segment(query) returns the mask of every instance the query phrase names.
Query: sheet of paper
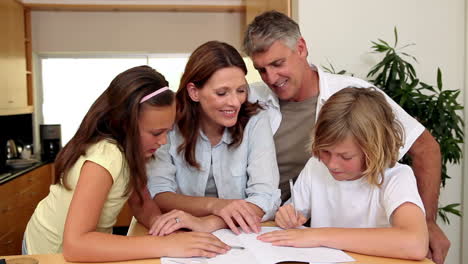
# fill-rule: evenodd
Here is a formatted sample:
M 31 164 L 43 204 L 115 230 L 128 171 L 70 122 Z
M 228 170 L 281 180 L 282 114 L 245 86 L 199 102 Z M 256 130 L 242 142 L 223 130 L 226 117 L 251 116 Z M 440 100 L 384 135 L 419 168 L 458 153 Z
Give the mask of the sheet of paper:
M 332 263 L 341 262 L 350 262 L 355 260 L 340 250 L 322 247 L 312 248 L 299 248 L 272 246 L 270 243 L 265 243 L 257 239 L 258 234 L 249 234 L 243 233 L 237 236 L 228 229 L 222 229 L 212 233 L 227 244 L 234 246 L 244 246 L 245 250 L 233 249 L 223 255 L 219 255 L 213 258 L 161 258 L 162 264 L 229 264 L 248 263 L 273 264 L 282 261 L 292 261 Z M 275 227 L 262 227 L 261 233 L 269 232 L 282 229 Z

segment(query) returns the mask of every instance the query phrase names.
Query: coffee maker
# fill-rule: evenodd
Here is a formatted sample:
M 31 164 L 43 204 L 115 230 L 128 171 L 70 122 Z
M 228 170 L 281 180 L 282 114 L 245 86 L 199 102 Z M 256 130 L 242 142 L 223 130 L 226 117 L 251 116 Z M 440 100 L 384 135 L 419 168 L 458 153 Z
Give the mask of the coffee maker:
M 60 150 L 62 146 L 61 145 L 61 126 L 58 124 L 51 124 L 45 125 L 41 124 L 40 127 L 41 151 L 41 157 L 43 161 L 54 161 L 56 156 Z

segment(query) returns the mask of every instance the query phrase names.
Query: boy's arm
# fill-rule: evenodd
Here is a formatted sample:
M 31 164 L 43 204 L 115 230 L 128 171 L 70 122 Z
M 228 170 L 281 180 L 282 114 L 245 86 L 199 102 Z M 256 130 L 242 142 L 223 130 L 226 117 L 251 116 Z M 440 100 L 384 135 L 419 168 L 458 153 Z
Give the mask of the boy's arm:
M 425 258 L 428 247 L 428 236 L 425 218 L 423 211 L 416 205 L 412 203 L 406 202 L 397 208 L 392 215 L 392 227 L 386 228 L 320 228 L 292 229 L 281 231 L 277 231 L 265 234 L 259 237 L 259 239 L 267 242 L 271 242 L 275 245 L 301 247 L 316 247 L 321 246 L 335 248 L 367 255 L 382 256 L 387 257 L 407 259 L 421 260 Z
M 324 246 L 341 249 L 368 255 L 382 256 L 396 258 L 419 260 L 425 259 L 428 247 L 428 233 L 424 213 L 417 205 L 408 202 L 403 204 L 395 210 L 392 216 L 392 227 L 388 228 L 363 228 L 359 229 L 335 228 L 324 228 L 321 232 L 320 236 L 323 240 L 320 244 Z

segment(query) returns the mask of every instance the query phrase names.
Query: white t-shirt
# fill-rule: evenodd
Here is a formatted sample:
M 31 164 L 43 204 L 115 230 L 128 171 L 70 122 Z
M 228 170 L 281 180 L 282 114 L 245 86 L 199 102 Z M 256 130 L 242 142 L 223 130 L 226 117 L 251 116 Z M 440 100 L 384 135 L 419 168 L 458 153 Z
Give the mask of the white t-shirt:
M 418 192 L 415 178 L 412 170 L 409 166 L 398 163 L 392 168 L 385 170 L 384 175 L 384 181 L 380 188 L 378 186 L 369 184 L 365 177 L 352 181 L 338 181 L 334 179 L 325 165 L 313 156 L 307 163 L 298 178 L 294 186 L 295 206 L 307 218 L 311 218 L 311 227 L 334 227 L 357 228 L 366 228 L 387 227 L 391 226 L 390 219 L 394 210 L 404 203 L 409 202 L 416 204 L 425 212 L 423 204 Z

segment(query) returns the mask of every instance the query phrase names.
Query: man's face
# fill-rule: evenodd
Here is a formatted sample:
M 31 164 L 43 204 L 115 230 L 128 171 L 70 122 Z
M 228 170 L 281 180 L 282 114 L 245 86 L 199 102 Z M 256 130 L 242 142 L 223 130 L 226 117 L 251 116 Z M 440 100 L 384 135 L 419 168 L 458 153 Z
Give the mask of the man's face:
M 299 96 L 301 89 L 305 89 L 302 86 L 304 73 L 306 68 L 309 67 L 306 60 L 307 54 L 307 49 L 304 41 L 301 37 L 298 41 L 294 50 L 291 49 L 280 40 L 275 41 L 265 52 L 257 53 L 252 55 L 253 64 L 259 73 L 262 79 L 278 97 L 280 100 L 295 101 L 299 101 L 300 100 Z

